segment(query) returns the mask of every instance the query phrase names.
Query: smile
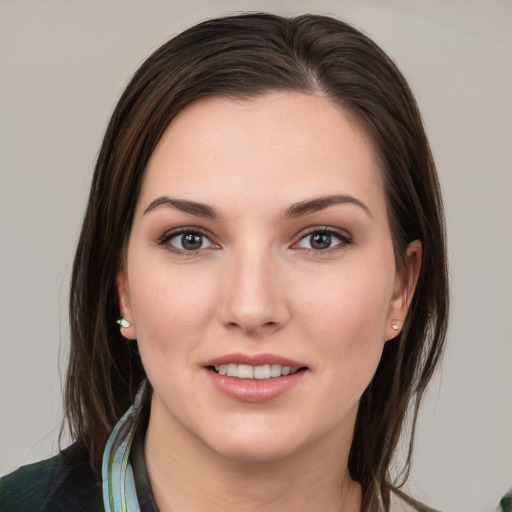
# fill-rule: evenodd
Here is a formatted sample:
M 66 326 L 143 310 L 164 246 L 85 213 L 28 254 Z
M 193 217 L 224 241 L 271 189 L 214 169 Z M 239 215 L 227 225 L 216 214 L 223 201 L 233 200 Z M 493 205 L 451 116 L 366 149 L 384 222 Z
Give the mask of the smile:
M 255 366 L 247 364 L 223 364 L 213 366 L 214 371 L 220 375 L 224 375 L 240 379 L 246 379 L 267 380 L 281 377 L 296 373 L 301 368 L 297 367 L 284 366 L 279 364 L 267 364 Z
M 291 359 L 284 356 L 270 353 L 250 354 L 238 352 L 226 354 L 204 362 L 202 366 L 214 388 L 223 395 L 232 400 L 243 402 L 257 403 L 270 402 L 289 392 L 307 376 L 309 368 L 304 362 Z

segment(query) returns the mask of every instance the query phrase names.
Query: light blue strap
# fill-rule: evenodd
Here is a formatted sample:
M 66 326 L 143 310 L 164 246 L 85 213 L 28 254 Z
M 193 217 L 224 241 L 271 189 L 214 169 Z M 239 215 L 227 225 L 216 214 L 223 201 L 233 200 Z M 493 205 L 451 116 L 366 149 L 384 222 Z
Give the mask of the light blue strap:
M 115 426 L 108 440 L 103 454 L 102 467 L 103 497 L 105 512 L 140 512 L 133 473 L 129 459 L 129 455 L 135 432 L 141 406 L 141 402 L 145 387 L 144 383 L 137 393 L 134 403 Z

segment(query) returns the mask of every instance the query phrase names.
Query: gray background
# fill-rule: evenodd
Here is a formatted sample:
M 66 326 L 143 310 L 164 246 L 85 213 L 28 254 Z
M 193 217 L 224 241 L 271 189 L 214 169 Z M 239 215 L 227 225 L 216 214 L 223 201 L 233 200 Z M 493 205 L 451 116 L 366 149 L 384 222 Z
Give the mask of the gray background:
M 409 489 L 416 497 L 446 511 L 489 511 L 512 483 L 512 171 L 512 0 L 464 1 L 335 0 L 255 1 L 98 1 L 0 1 L 0 472 L 5 474 L 19 465 L 54 454 L 61 411 L 59 360 L 63 372 L 68 346 L 66 308 L 70 267 L 95 158 L 109 116 L 126 81 L 145 57 L 173 34 L 202 19 L 239 10 L 271 10 L 285 15 L 305 12 L 332 13 L 362 27 L 398 62 L 417 96 L 438 165 L 447 209 L 453 304 L 449 342 L 442 370 L 430 389 L 420 420 Z

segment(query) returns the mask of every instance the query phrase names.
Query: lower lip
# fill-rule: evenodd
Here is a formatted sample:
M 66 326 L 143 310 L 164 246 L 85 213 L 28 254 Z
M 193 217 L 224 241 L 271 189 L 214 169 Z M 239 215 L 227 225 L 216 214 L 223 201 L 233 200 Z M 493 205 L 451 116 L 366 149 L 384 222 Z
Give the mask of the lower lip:
M 208 374 L 216 389 L 225 395 L 232 399 L 242 402 L 258 403 L 269 402 L 275 399 L 294 388 L 302 379 L 307 371 L 301 370 L 293 374 L 276 378 L 262 380 L 254 379 L 241 379 L 219 374 L 212 370 L 207 370 Z

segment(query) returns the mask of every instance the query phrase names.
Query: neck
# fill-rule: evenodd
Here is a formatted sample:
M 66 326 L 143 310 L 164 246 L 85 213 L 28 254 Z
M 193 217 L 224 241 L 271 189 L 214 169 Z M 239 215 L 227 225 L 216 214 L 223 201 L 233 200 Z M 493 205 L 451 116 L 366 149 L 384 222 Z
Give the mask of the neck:
M 268 512 L 277 510 L 284 512 L 302 510 L 320 510 L 324 512 L 359 512 L 361 505 L 361 490 L 359 484 L 351 479 L 347 469 L 348 455 L 350 443 L 333 443 L 340 440 L 323 439 L 304 448 L 299 452 L 277 460 L 257 461 L 246 461 L 225 457 L 215 452 L 189 433 L 178 427 L 169 432 L 169 425 L 152 413 L 145 441 L 145 456 L 148 475 L 154 497 L 160 512 L 218 512 L 227 510 Z

